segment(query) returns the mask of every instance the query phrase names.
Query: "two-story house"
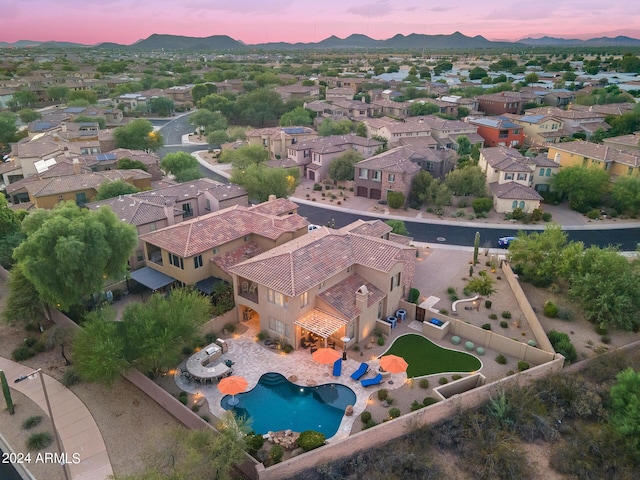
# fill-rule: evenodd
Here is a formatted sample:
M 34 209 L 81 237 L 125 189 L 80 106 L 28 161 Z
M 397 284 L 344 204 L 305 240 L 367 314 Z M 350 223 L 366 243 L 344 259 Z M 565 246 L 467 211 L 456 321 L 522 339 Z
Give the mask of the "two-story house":
M 288 147 L 297 143 L 311 140 L 317 138 L 317 132 L 311 128 L 299 126 L 291 126 L 289 127 L 270 127 L 253 130 L 246 133 L 247 142 L 251 145 L 259 145 L 269 152 L 271 160 L 286 157 Z
M 551 144 L 559 143 L 561 138 L 567 134 L 563 129 L 563 123 L 562 119 L 547 115 L 523 115 L 519 116 L 506 114 L 505 117 L 509 118 L 514 123 L 522 127 L 524 135 L 524 145 L 535 147 L 545 147 Z
M 458 150 L 458 139 L 463 136 L 467 137 L 472 145 L 484 146 L 485 139 L 478 134 L 478 127 L 460 120 L 448 120 L 432 115 L 428 115 L 421 117 L 410 117 L 405 120 L 408 122 L 426 123 L 431 128 L 431 136 L 436 140 L 438 148 L 445 149 L 449 149 Z
M 557 107 L 542 107 L 527 110 L 524 115 L 541 115 L 550 116 L 562 120 L 563 124 L 564 135 L 571 136 L 575 133 L 584 133 L 589 138 L 596 130 L 600 129 L 607 131 L 611 128 L 605 121 L 605 114 L 599 113 L 595 111 L 591 110 L 584 111 L 576 109 L 563 110 Z
M 386 151 L 357 163 L 354 168 L 354 189 L 357 196 L 387 201 L 387 195 L 389 191 L 402 192 L 408 198 L 413 179 L 421 169 L 417 162 L 425 158 L 410 147 L 401 146 Z
M 563 167 L 568 166 L 576 166 L 595 167 L 603 169 L 608 172 L 611 177 L 640 174 L 640 154 L 636 152 L 625 152 L 607 145 L 597 144 L 585 141 L 576 141 L 557 144 L 549 147 L 548 154 L 548 158 Z
M 504 92 L 482 95 L 477 96 L 478 106 L 478 110 L 488 115 L 501 115 L 506 113 L 517 114 L 519 115 L 523 113 L 523 108 L 529 98 L 523 98 L 523 95 L 518 92 L 514 92 L 504 91 Z
M 166 282 L 162 286 L 175 282 L 187 285 L 193 285 L 209 294 L 212 287 L 217 281 L 231 281 L 229 270 L 232 266 L 256 255 L 267 251 L 301 236 L 307 232 L 309 222 L 297 214 L 297 205 L 289 200 L 272 198 L 270 201 L 250 207 L 238 205 L 205 215 L 184 220 L 183 222 L 141 235 L 140 239 L 143 243 L 143 254 L 146 266 L 132 273 L 132 278 L 148 286 L 157 285 L 161 281 Z
M 408 245 L 356 232 L 363 226 L 358 222 L 350 232 L 351 225 L 338 230 L 323 227 L 231 267 L 238 315 L 242 319 L 251 318 L 259 323 L 259 328 L 297 348 L 303 346 L 308 335 L 313 334 L 325 339 L 325 344 L 343 344 L 342 338 L 349 338 L 345 346 L 356 344 L 371 335 L 378 321 L 395 312 L 401 299 L 407 295 L 412 282 L 415 269 L 415 248 Z
M 499 117 L 467 117 L 466 122 L 477 127 L 477 133 L 484 139 L 484 143 L 486 147 L 502 146 L 515 147 L 523 144 L 524 138 L 523 127 L 500 115 Z

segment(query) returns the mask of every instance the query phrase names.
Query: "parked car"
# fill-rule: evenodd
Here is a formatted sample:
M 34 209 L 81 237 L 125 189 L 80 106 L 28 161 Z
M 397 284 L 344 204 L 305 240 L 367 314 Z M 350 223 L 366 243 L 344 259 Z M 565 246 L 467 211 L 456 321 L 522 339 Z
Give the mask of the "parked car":
M 321 228 L 321 226 L 312 224 L 309 224 L 308 227 L 308 232 L 310 232 Z
M 500 248 L 509 248 L 511 242 L 517 238 L 512 236 L 506 236 L 508 237 L 503 237 L 499 238 L 497 243 Z

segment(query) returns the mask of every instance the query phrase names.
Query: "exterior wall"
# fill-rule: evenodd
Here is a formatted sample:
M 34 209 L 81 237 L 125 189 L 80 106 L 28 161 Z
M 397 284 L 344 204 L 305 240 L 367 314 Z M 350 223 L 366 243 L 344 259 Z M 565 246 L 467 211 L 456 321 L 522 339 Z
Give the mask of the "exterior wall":
M 490 100 L 479 98 L 478 101 L 478 109 L 490 115 L 501 115 L 506 113 L 517 114 L 522 114 L 522 102 L 508 98 L 503 101 Z
M 494 196 L 494 208 L 497 213 L 507 213 L 513 211 L 513 199 L 500 199 Z M 537 200 L 524 200 L 524 205 L 523 212 L 530 212 L 539 207 L 541 203 Z M 518 201 L 518 206 L 520 206 L 521 199 Z
M 401 173 L 392 173 L 395 177 L 394 181 L 390 183 L 389 178 L 390 172 L 382 171 L 382 179 L 380 183 L 382 192 L 382 199 L 387 199 L 387 194 L 389 190 L 395 191 L 404 193 L 405 199 L 408 199 L 411 188 L 411 185 L 413 177 L 405 172 Z
M 69 201 L 76 202 L 76 194 L 84 193 L 88 202 L 92 201 L 96 194 L 96 190 L 91 188 L 72 192 L 66 192 L 62 194 L 58 194 L 40 197 L 32 197 L 30 194 L 30 199 L 37 208 L 52 209 L 60 202 L 65 201 Z
M 510 128 L 493 128 L 477 125 L 478 128 L 477 133 L 485 139 L 485 146 L 490 147 L 500 146 L 502 145 L 510 147 L 515 146 L 522 145 L 524 140 L 524 134 L 521 128 L 516 129 Z M 500 138 L 500 131 L 502 131 L 507 129 L 508 133 L 506 138 Z M 513 133 L 517 131 L 520 133 Z
M 614 162 L 610 166 L 610 175 L 617 176 L 634 175 L 638 175 L 640 171 L 640 167 L 631 167 L 625 164 Z
M 533 188 L 538 191 L 539 190 L 545 190 L 549 188 L 544 189 L 539 189 L 538 186 L 541 185 L 549 185 L 553 176 L 558 173 L 560 167 L 535 167 L 533 174 Z M 540 175 L 541 171 L 544 171 L 544 175 Z M 546 174 L 549 173 L 549 175 Z

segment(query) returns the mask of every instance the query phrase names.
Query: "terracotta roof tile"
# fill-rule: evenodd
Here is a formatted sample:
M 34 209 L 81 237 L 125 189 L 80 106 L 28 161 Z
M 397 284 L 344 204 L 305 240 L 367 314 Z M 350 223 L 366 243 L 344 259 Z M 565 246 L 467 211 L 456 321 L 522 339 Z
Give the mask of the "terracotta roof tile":
M 323 292 L 319 293 L 317 297 L 321 299 L 341 313 L 348 321 L 358 316 L 362 312 L 357 308 L 356 301 L 356 292 L 362 285 L 366 286 L 368 291 L 367 306 L 371 306 L 383 299 L 385 295 L 383 292 L 360 276 L 361 275 L 353 274 Z

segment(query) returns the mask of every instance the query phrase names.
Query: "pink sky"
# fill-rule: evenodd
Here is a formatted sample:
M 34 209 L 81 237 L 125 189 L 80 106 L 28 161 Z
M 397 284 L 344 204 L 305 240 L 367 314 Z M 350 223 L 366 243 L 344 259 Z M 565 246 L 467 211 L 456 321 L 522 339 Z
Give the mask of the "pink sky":
M 315 42 L 332 35 L 345 37 L 353 33 L 361 33 L 377 39 L 386 39 L 398 33 L 448 34 L 459 31 L 468 36 L 482 35 L 489 39 L 515 40 L 528 36 L 550 35 L 567 38 L 586 38 L 603 35 L 614 36 L 619 34 L 640 37 L 640 3 L 636 0 L 513 0 L 452 0 L 448 1 L 416 0 L 323 0 L 316 2 L 300 0 L 70 0 L 0 0 L 0 41 L 11 42 L 22 40 L 44 41 L 53 40 L 92 44 L 109 41 L 127 45 L 156 33 L 203 37 L 223 34 L 250 44 L 281 41 L 292 42 Z

